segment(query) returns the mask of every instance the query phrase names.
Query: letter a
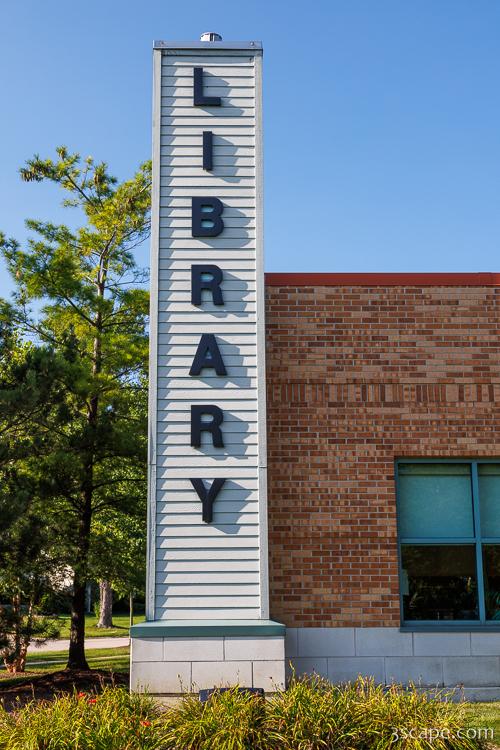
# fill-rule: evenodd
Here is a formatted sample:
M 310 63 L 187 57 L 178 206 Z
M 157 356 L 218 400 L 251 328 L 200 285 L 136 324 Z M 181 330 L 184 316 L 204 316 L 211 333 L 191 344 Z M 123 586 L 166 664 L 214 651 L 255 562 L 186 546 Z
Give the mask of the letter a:
M 227 372 L 214 334 L 203 334 L 200 340 L 191 368 L 189 374 L 193 376 L 199 376 L 202 369 L 206 368 L 215 369 L 217 375 L 222 376 L 226 376 Z

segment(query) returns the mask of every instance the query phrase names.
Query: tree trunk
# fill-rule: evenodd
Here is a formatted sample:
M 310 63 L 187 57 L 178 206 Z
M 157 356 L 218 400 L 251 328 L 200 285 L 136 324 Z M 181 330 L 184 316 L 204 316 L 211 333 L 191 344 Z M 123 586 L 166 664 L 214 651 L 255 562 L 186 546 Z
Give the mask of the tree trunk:
M 74 572 L 73 594 L 71 614 L 70 641 L 67 669 L 89 669 L 85 656 L 85 600 L 90 542 L 92 514 L 92 505 L 94 486 L 94 465 L 96 453 L 99 397 L 98 390 L 90 397 L 87 410 L 87 424 L 89 429 L 88 444 L 86 452 L 81 490 L 82 509 L 80 515 L 77 542 L 77 551 Z M 95 379 L 101 372 L 102 364 L 102 310 L 98 309 L 94 320 L 95 332 L 93 344 L 92 374 Z M 96 286 L 97 286 L 97 297 L 104 298 L 108 261 L 103 252 L 100 257 Z
M 100 598 L 99 619 L 97 625 L 98 628 L 109 628 L 113 627 L 112 616 L 113 594 L 111 585 L 109 581 L 104 580 L 99 583 Z
M 92 490 L 88 487 L 84 494 L 84 508 L 80 518 L 79 527 L 77 552 L 74 570 L 73 591 L 71 610 L 70 639 L 67 669 L 74 670 L 79 669 L 88 670 L 89 668 L 85 655 L 85 606 L 87 575 L 88 556 L 90 541 L 90 534 L 92 511 Z
M 88 670 L 89 668 L 85 655 L 85 581 L 81 582 L 75 574 L 71 611 L 70 639 L 67 669 L 79 669 Z

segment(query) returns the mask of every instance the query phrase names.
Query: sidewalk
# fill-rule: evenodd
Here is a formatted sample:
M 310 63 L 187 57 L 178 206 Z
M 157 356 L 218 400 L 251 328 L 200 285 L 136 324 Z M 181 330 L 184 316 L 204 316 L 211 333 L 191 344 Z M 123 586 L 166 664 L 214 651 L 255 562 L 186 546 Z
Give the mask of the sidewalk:
M 89 650 L 92 649 L 109 649 L 123 647 L 129 645 L 129 637 L 95 637 L 85 639 L 85 648 Z M 29 651 L 30 655 L 38 653 L 62 651 L 67 651 L 69 647 L 69 639 L 62 639 L 58 640 L 51 640 L 38 647 L 34 645 L 30 646 Z

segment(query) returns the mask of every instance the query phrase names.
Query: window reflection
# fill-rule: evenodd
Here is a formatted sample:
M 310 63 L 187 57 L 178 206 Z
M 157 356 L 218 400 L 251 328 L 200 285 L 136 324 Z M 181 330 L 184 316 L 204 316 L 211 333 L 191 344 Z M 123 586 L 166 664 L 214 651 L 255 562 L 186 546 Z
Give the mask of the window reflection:
M 486 619 L 500 621 L 500 545 L 483 545 L 483 571 L 485 598 Z
M 403 576 L 402 574 L 404 620 L 478 620 L 478 605 L 475 549 L 474 545 L 429 545 L 401 545 Z

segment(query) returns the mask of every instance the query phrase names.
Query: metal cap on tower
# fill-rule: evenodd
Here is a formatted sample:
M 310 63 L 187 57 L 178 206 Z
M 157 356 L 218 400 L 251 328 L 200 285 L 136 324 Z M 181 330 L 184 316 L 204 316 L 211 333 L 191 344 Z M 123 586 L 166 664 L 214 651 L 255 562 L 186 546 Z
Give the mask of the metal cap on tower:
M 215 32 L 203 32 L 200 37 L 200 41 L 205 42 L 211 42 L 222 41 L 222 36 L 219 34 Z

